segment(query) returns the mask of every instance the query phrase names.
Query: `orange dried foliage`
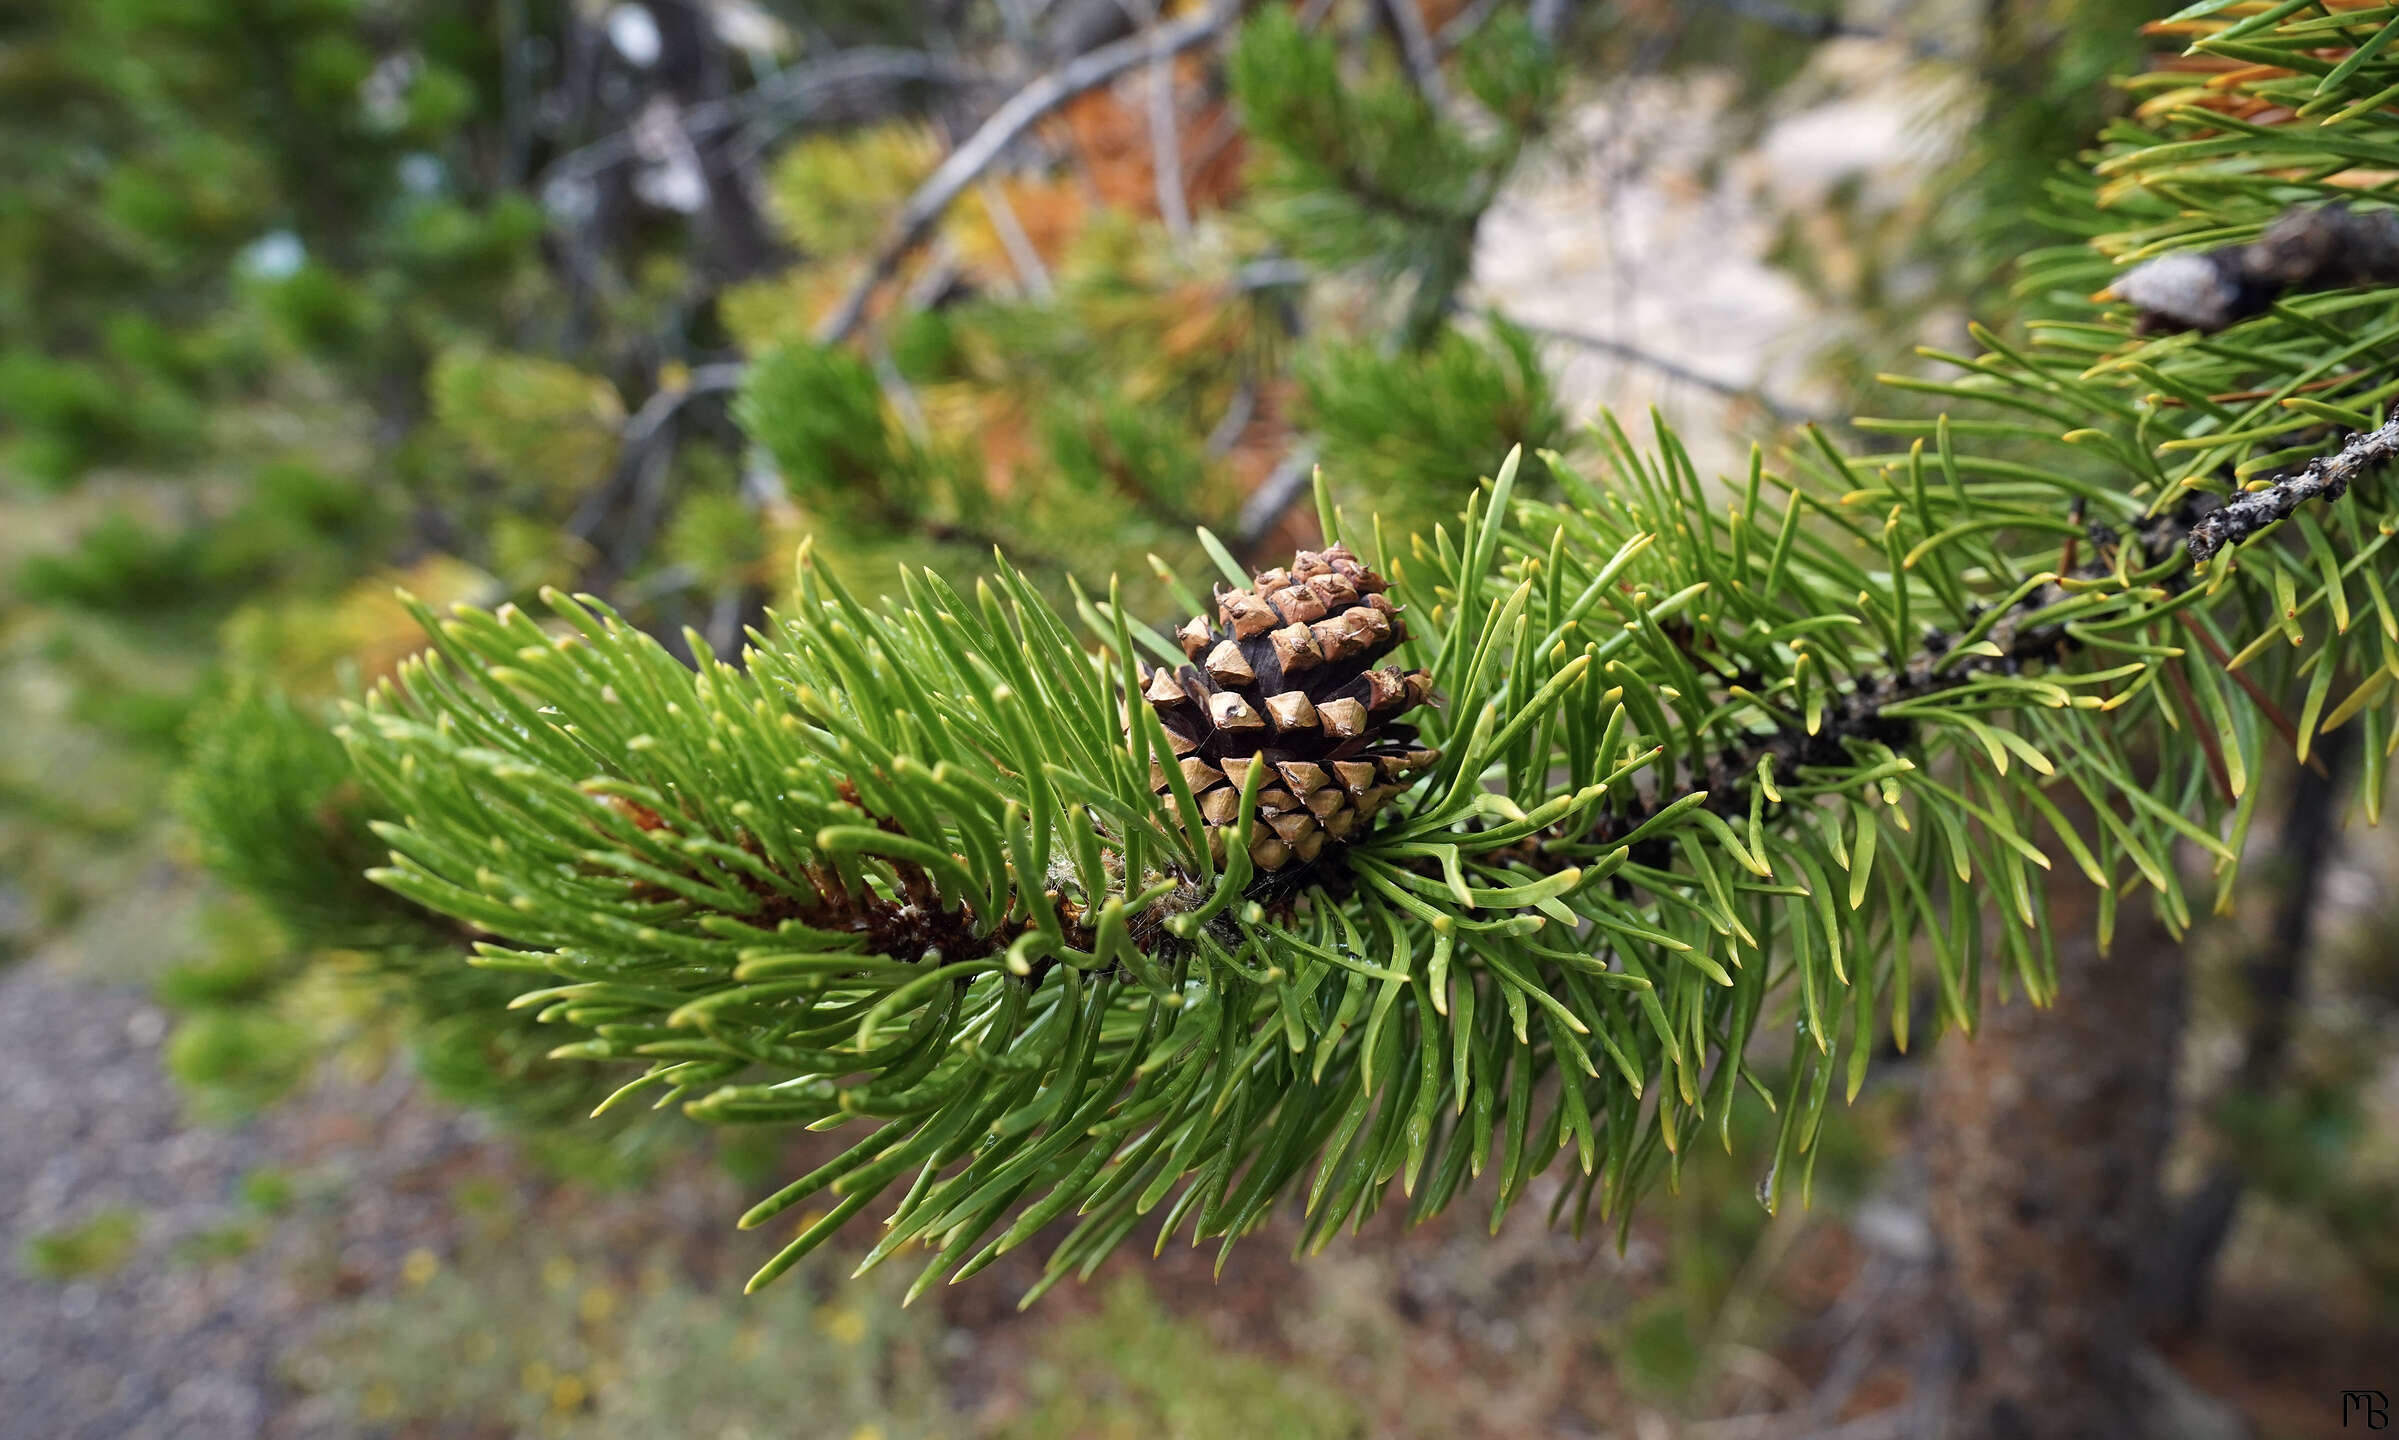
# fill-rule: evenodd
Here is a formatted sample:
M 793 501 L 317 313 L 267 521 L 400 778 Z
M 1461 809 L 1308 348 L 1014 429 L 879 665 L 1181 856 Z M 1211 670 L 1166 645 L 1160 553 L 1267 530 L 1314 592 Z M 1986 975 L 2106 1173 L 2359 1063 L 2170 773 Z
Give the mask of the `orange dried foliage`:
M 1058 180 L 1014 177 L 998 186 L 1034 251 L 1049 265 L 1060 264 L 1087 221 L 1089 208 L 1085 198 L 1075 186 Z
M 2156 71 L 2174 73 L 2218 73 L 2247 67 L 2249 63 L 2225 57 L 2202 54 L 2177 54 L 2152 59 L 2151 68 Z M 2144 33 L 2167 33 L 2145 29 Z
M 2298 117 L 2286 103 L 2245 92 L 2250 87 L 2291 79 L 2296 73 L 2287 67 L 2246 61 L 2231 57 L 2183 52 L 2151 57 L 2150 73 L 2191 77 L 2195 85 L 2154 94 L 2135 107 L 2135 115 L 2146 120 L 2182 108 L 2205 110 L 2256 125 L 2281 125 Z M 2217 34 L 2247 15 L 2263 12 L 2264 4 L 2244 4 L 2206 17 L 2184 21 L 2162 20 L 2141 26 L 2142 35 L 2184 42 Z M 2326 178 L 2333 183 L 2360 189 L 2386 182 L 2385 171 L 2360 170 Z M 2335 12 L 2385 8 L 2385 0 L 2318 0 L 2319 8 Z M 2325 45 L 2303 52 L 2333 66 L 2355 54 L 2353 46 Z
M 1129 73 L 1112 85 L 1086 92 L 1062 105 L 1055 127 L 1096 197 L 1106 205 L 1155 218 L 1160 214 L 1157 200 L 1156 151 L 1150 131 L 1151 87 L 1160 80 L 1157 68 L 1147 67 Z M 1176 151 L 1181 164 L 1185 205 L 1192 214 L 1229 203 L 1239 192 L 1242 151 L 1238 130 L 1224 102 L 1210 93 L 1203 61 L 1185 54 L 1168 67 L 1176 118 Z
M 2240 85 L 2288 77 L 2292 72 L 2285 67 L 2257 64 L 2249 64 L 2226 70 L 2214 75 L 2205 82 L 2209 89 L 2230 90 Z
M 994 496 L 1005 497 L 1013 492 L 1017 474 L 1041 462 L 1046 453 L 1036 434 L 1032 414 L 1021 392 L 1008 387 L 971 379 L 920 386 L 916 395 L 930 431 L 937 437 L 972 437 L 972 450 L 981 467 L 983 483 Z

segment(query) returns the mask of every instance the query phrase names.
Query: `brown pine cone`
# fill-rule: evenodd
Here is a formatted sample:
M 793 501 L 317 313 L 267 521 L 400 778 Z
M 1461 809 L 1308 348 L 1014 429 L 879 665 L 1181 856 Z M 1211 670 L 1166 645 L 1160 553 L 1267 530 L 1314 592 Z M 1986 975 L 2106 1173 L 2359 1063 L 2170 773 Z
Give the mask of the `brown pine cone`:
M 1181 768 L 1215 839 L 1237 823 L 1241 788 L 1253 762 L 1275 767 L 1262 781 L 1249 853 L 1261 871 L 1314 862 L 1327 848 L 1364 836 L 1373 814 L 1440 754 L 1416 744 L 1414 727 L 1392 723 L 1398 715 L 1433 698 L 1427 672 L 1372 667 L 1408 637 L 1399 608 L 1385 597 L 1386 583 L 1342 545 L 1321 552 L 1299 552 L 1290 568 L 1261 572 L 1247 589 L 1216 588 L 1217 628 L 1197 615 L 1175 635 L 1192 662 L 1173 671 L 1143 667 L 1144 696 L 1158 713 Z M 1168 794 L 1165 772 L 1153 760 L 1153 788 Z

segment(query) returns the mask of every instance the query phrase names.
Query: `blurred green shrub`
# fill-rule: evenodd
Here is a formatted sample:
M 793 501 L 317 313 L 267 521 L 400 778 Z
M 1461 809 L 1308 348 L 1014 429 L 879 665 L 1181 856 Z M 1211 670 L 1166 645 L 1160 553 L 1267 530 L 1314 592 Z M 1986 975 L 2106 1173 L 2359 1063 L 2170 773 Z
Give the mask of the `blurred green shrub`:
M 1224 1348 L 1196 1321 L 1178 1318 L 1161 1307 L 1141 1278 L 1126 1275 L 1109 1286 L 1101 1313 L 1069 1322 L 1046 1335 L 1027 1382 L 1030 1405 L 998 1432 L 1004 1440 L 1046 1440 L 1050 1437 L 1158 1437 L 1162 1440 L 1240 1440 L 1269 1435 L 1294 1440 L 1348 1440 L 1366 1435 L 1365 1415 L 1337 1384 L 1300 1366 Z
M 139 1242 L 142 1227 L 140 1217 L 128 1209 L 112 1208 L 101 1210 L 79 1225 L 30 1236 L 24 1244 L 23 1262 L 28 1272 L 41 1278 L 59 1281 L 98 1278 L 115 1272 L 130 1260 Z

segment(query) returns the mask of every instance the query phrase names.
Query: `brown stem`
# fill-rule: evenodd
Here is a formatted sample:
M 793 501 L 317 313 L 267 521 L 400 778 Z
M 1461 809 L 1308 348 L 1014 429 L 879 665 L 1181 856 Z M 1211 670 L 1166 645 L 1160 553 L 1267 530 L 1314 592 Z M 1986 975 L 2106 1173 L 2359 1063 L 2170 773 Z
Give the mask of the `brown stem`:
M 2340 794 L 2355 758 L 2354 732 L 2346 729 L 2329 734 L 2319 752 L 2330 762 L 2320 770 L 2295 776 L 2272 852 L 2266 882 L 2277 898 L 2267 937 L 2244 958 L 2238 969 L 2248 1011 L 2242 1029 L 2243 1059 L 2224 1093 L 2223 1100 L 2269 1101 L 2282 1086 L 2298 1000 L 2314 950 L 2323 881 L 2328 875 L 2342 812 Z M 2231 1230 L 2248 1185 L 2250 1169 L 2238 1152 L 2240 1136 L 2225 1134 L 2205 1180 L 2179 1206 L 2159 1240 L 2146 1290 L 2152 1323 L 2171 1335 L 2191 1333 L 2204 1319 L 2214 1264 Z
M 2183 627 L 2235 683 L 2239 685 L 2296 751 L 2301 743 L 2296 726 L 2284 707 L 2270 696 L 2244 672 L 2231 668 L 2229 658 L 2221 647 L 2190 615 L 2187 610 L 2178 614 Z M 2305 763 L 2318 777 L 2327 774 L 2322 759 L 2311 753 Z
M 2111 951 L 2097 949 L 2093 889 L 2074 875 L 2050 885 L 2049 920 L 2057 939 L 2060 1002 L 2046 1009 L 2020 1004 L 1986 1007 L 1976 1034 L 1943 1039 L 1921 1117 L 1935 1226 L 1944 1253 L 1947 1309 L 1966 1358 L 1944 1434 L 1958 1440 L 2124 1440 L 2146 1434 L 2137 1370 L 2140 1280 L 2147 1244 L 2163 1212 L 2155 1179 L 2170 1128 L 2175 1051 L 2183 1014 L 2184 968 L 2149 906 L 2121 906 Z

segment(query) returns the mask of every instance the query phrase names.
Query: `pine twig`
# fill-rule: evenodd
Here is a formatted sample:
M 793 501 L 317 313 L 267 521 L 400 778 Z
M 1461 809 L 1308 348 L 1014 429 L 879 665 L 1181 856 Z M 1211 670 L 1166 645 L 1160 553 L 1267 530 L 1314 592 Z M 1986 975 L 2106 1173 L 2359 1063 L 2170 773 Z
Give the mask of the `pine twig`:
M 1236 7 L 1221 1 L 1201 13 L 1093 50 L 1027 84 L 999 108 L 920 185 L 903 206 L 889 234 L 860 277 L 816 332 L 818 343 L 831 344 L 847 339 L 862 321 L 873 293 L 930 234 L 951 203 L 1030 127 L 1073 96 L 1095 88 L 1140 65 L 1153 63 L 1212 39 L 1232 18 Z
M 1787 723 L 1745 747 L 1720 754 L 1700 770 L 1603 820 L 1596 831 L 1573 839 L 1603 843 L 1631 830 L 1692 790 L 1707 790 L 1709 807 L 1731 815 L 1744 807 L 1738 796 L 1769 756 L 1779 772 L 1841 756 L 1850 737 L 1903 741 L 1913 724 L 1884 717 L 1884 707 L 1962 687 L 1979 674 L 2010 673 L 2024 664 L 2055 661 L 2079 644 L 2061 625 L 2021 625 L 2020 620 L 2066 597 L 2062 587 L 2053 583 L 2028 595 L 1988 631 L 2000 653 L 1957 661 L 1950 656 L 1947 637 L 1936 637 L 1907 662 L 1880 673 L 1855 675 L 1851 688 L 1826 708 L 1820 728 L 1812 733 Z M 2152 516 L 2141 522 L 2134 537 L 2144 556 L 2163 557 L 2179 544 L 2198 559 L 2245 541 L 2312 498 L 2336 499 L 2363 469 L 2399 454 L 2399 417 L 2378 430 L 2353 439 L 2336 454 L 2310 463 L 2299 477 L 2193 518 L 2187 511 Z M 2193 724 L 2218 790 L 2229 798 L 2229 777 L 2220 748 L 2181 672 L 2169 665 L 2166 676 Z M 2113 572 L 2104 553 L 2068 572 L 2078 579 L 2099 579 Z M 2190 571 L 2163 581 L 2170 590 L 2190 584 Z M 2221 654 L 2194 625 L 2189 629 L 2222 661 Z M 2279 711 L 2252 688 L 2251 694 L 2272 716 Z M 2111 537 L 2101 530 L 2093 535 L 2103 553 Z M 2245 502 L 2253 507 L 2220 520 Z
M 2288 208 L 2252 242 L 2204 251 L 2170 253 L 2134 268 L 2113 282 L 2107 293 L 2136 307 L 2145 334 L 2192 330 L 2210 334 L 2271 309 L 2285 294 L 2399 282 L 2399 211 L 2354 212 L 2342 203 Z
M 1828 703 L 1814 732 L 1787 721 L 1744 746 L 1726 750 L 1622 810 L 1603 818 L 1591 832 L 1562 839 L 1607 845 L 1693 791 L 1706 791 L 1708 808 L 1728 816 L 1746 813 L 1746 789 L 1769 758 L 1775 773 L 1787 776 L 1803 765 L 1845 762 L 1849 739 L 1876 740 L 1897 746 L 1911 742 L 1915 722 L 1883 714 L 1886 707 L 1964 688 L 1981 675 L 2010 674 L 2026 664 L 2054 662 L 2080 644 L 2059 625 L 2024 625 L 2022 620 L 2067 597 L 2063 587 L 2053 582 L 2026 596 L 1987 630 L 1987 637 L 2000 653 L 1957 657 L 1948 636 L 1934 635 L 1912 656 L 1885 669 L 1852 675 L 1851 687 Z M 2133 538 L 2145 556 L 2162 557 L 2183 539 L 2187 520 L 2169 514 L 2144 521 Z M 2072 579 L 2097 579 L 2113 572 L 2105 557 L 2096 557 L 2079 567 Z M 1553 867 L 1564 862 L 1527 841 L 1523 856 L 1534 865 Z M 2168 587 L 2188 583 L 2187 576 L 2167 580 Z
M 2337 500 L 2361 473 L 2399 457 L 2399 416 L 2373 431 L 2354 435 L 2335 453 L 2312 460 L 2297 474 L 2259 490 L 2234 497 L 2192 524 L 2185 546 L 2194 561 L 2204 564 L 2222 549 L 2242 542 L 2269 526 L 2283 520 L 2312 500 Z

